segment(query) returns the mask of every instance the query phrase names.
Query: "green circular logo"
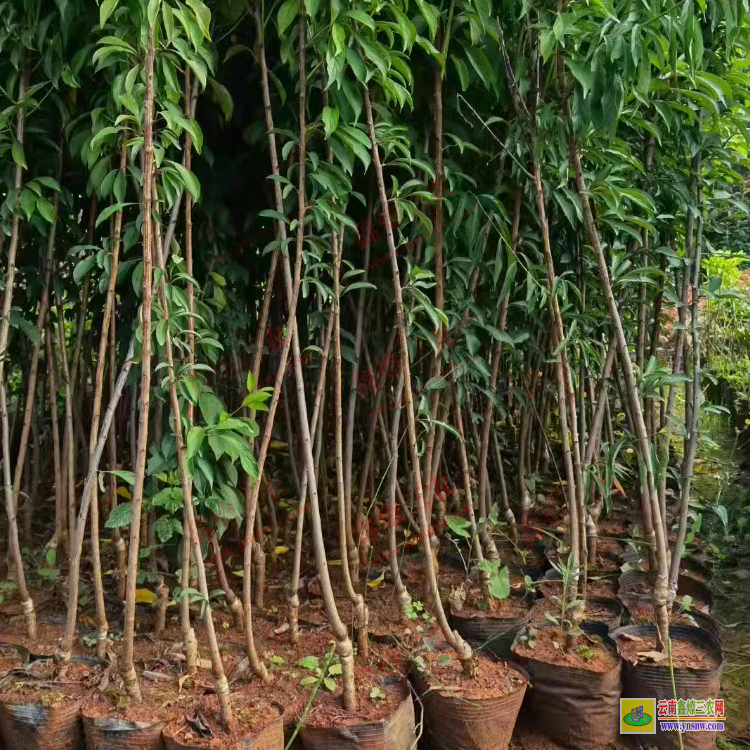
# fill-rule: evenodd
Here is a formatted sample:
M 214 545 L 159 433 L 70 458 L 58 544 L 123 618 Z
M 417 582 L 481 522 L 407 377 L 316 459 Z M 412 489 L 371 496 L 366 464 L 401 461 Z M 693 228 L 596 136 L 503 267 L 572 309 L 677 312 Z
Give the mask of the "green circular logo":
M 649 725 L 652 721 L 652 717 L 645 712 L 635 715 L 632 712 L 623 717 L 623 721 L 630 726 L 634 726 L 641 727 Z

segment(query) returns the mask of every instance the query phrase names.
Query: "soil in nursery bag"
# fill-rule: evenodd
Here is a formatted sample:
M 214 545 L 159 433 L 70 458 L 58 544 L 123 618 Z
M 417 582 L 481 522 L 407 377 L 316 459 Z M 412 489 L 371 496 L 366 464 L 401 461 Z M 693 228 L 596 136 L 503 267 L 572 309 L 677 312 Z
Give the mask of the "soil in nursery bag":
M 611 571 L 603 571 L 589 570 L 587 584 L 587 596 L 594 597 L 609 598 L 617 596 L 618 586 L 616 574 Z M 539 582 L 538 587 L 544 597 L 559 596 L 563 595 L 563 582 L 559 573 L 552 568 L 546 572 L 544 576 Z
M 218 697 L 214 695 L 193 696 L 173 706 L 170 711 L 174 718 L 165 720 L 163 731 L 164 742 L 167 750 L 284 750 L 283 717 L 281 707 L 258 701 L 243 700 L 242 691 L 234 692 L 231 699 L 235 725 L 228 731 L 221 727 Z
M 493 612 L 477 607 L 483 603 L 477 596 L 474 606 L 466 605 L 457 608 L 451 601 L 450 610 L 450 625 L 461 634 L 464 639 L 474 647 L 487 650 L 497 656 L 507 658 L 511 655 L 510 647 L 517 633 L 528 621 L 532 603 L 528 597 L 513 595 L 505 599 L 494 601 L 495 608 Z
M 721 671 L 723 663 L 721 647 L 715 637 L 700 628 L 670 625 L 670 635 L 676 699 L 695 699 L 701 701 L 719 696 Z M 611 634 L 623 659 L 623 697 L 664 699 L 669 700 L 674 698 L 668 659 L 655 656 L 655 625 L 642 624 L 622 627 Z M 685 750 L 709 750 L 714 748 L 718 732 L 686 731 L 680 733 Z M 680 737 L 676 731 L 662 731 L 657 721 L 656 733 L 650 741 L 659 747 L 674 750 L 680 746 Z M 696 721 L 704 720 L 696 716 Z
M 721 642 L 721 629 L 719 623 L 711 616 L 697 609 L 682 610 L 679 605 L 684 597 L 677 596 L 674 607 L 670 615 L 670 623 L 701 628 L 705 630 Z M 655 623 L 653 600 L 651 596 L 643 595 L 632 595 L 622 594 L 621 598 L 627 609 L 629 624 Z
M 425 745 L 432 750 L 504 750 L 508 747 L 528 682 L 528 677 L 521 667 L 480 652 L 475 652 L 477 672 L 474 677 L 465 674 L 453 651 L 443 650 L 422 655 L 419 662 L 420 668 L 413 672 L 412 679 L 423 707 Z
M 28 650 L 24 648 L 11 643 L 0 642 L 0 678 L 10 670 L 22 667 L 29 661 L 29 654 Z
M 371 679 L 356 679 L 356 690 L 358 706 L 357 711 L 351 712 L 344 710 L 340 688 L 333 692 L 325 690 L 317 695 L 312 708 L 305 719 L 300 732 L 303 747 L 307 750 L 410 750 L 414 743 L 415 735 L 415 716 L 413 700 L 407 684 L 404 679 L 388 678 L 383 680 Z
M 595 597 L 587 599 L 583 613 L 583 623 L 605 623 L 610 631 L 620 626 L 624 608 L 623 604 L 617 599 L 613 597 Z M 553 615 L 559 608 L 548 599 L 544 597 L 535 604 L 530 614 L 529 621 L 543 621 L 546 611 Z
M 708 614 L 713 598 L 709 587 L 696 579 L 683 575 L 679 575 L 677 585 L 677 594 L 679 599 L 686 595 L 690 596 L 692 600 L 692 607 L 699 609 Z M 631 570 L 622 574 L 619 579 L 619 592 L 620 598 L 634 594 L 641 595 L 648 595 L 652 593 L 655 574 L 648 572 Z
M 164 683 L 153 683 L 140 677 L 140 684 L 143 701 L 139 704 L 128 699 L 118 678 L 113 675 L 110 686 L 106 688 L 104 693 L 98 692 L 90 697 L 82 707 L 82 717 L 86 743 L 86 750 L 163 750 L 161 707 L 177 697 L 177 687 L 171 681 Z
M 602 623 L 582 625 L 585 635 L 577 637 L 574 645 L 564 651 L 564 637 L 557 626 L 548 623 L 535 626 L 532 640 L 521 641 L 521 633 L 512 649 L 530 675 L 532 683 L 524 704 L 522 716 L 536 728 L 565 745 L 577 748 L 601 748 L 615 741 L 619 734 L 619 711 L 621 660 L 612 641 L 607 637 L 607 625 Z
M 17 669 L 7 674 L 0 688 L 0 732 L 7 748 L 22 748 L 26 750 L 80 750 L 83 746 L 83 735 L 80 719 L 80 705 L 85 694 L 95 688 L 101 678 L 102 667 L 85 661 L 72 661 L 63 671 L 48 658 L 31 662 L 22 669 Z

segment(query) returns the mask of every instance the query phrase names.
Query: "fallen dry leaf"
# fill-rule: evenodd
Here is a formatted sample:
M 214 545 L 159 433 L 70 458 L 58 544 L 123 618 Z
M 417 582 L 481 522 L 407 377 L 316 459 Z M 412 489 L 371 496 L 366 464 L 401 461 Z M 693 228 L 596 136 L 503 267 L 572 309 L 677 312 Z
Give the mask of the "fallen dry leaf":
M 638 652 L 638 656 L 646 658 L 657 663 L 664 660 L 668 658 L 667 654 L 657 651 L 645 651 L 643 652 Z

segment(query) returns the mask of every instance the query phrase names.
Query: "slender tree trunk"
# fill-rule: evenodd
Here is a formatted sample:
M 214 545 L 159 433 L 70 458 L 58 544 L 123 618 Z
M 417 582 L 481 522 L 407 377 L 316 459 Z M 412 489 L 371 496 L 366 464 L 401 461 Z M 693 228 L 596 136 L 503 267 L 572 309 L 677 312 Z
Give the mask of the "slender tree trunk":
M 73 385 L 68 364 L 63 305 L 59 295 L 55 292 L 55 297 L 57 312 L 58 343 L 64 388 L 65 410 L 65 425 L 63 445 L 63 482 L 67 500 L 68 525 L 70 539 L 75 535 L 76 516 L 75 467 L 74 455 L 75 451 L 73 423 Z
M 621 320 L 612 288 L 607 264 L 591 208 L 581 162 L 576 143 L 565 80 L 564 56 L 558 50 L 557 59 L 557 73 L 561 96 L 562 111 L 568 131 L 569 155 L 574 168 L 576 185 L 583 211 L 584 225 L 597 262 L 604 295 L 616 335 L 619 354 L 634 425 L 639 457 L 645 470 L 646 478 L 647 501 L 643 503 L 645 532 L 647 541 L 654 540 L 657 560 L 656 579 L 654 587 L 654 601 L 657 629 L 657 648 L 664 651 L 668 638 L 669 615 L 667 610 L 668 596 L 668 568 L 666 539 L 656 489 L 651 454 L 651 446 L 646 430 L 635 376 Z
M 29 435 L 36 403 L 37 379 L 39 361 L 49 301 L 49 290 L 53 263 L 57 223 L 57 214 L 59 201 L 57 192 L 55 192 L 53 201 L 54 213 L 54 219 L 48 230 L 46 255 L 44 263 L 44 277 L 42 293 L 40 301 L 36 327 L 38 340 L 33 346 L 27 384 L 24 418 L 20 438 L 14 476 L 12 500 L 15 508 L 18 508 L 19 493 L 22 473 L 27 451 Z M 62 167 L 62 143 L 60 143 L 60 153 L 56 175 L 58 183 L 61 179 Z M 38 459 L 34 458 L 35 470 L 38 470 Z M 35 447 L 38 452 L 38 439 L 35 439 Z
M 396 389 L 394 414 L 391 426 L 390 441 L 389 483 L 387 491 L 388 515 L 389 556 L 390 566 L 398 599 L 400 615 L 403 622 L 408 622 L 411 611 L 412 600 L 400 574 L 396 541 L 396 497 L 398 466 L 398 438 L 401 410 L 402 412 L 401 401 L 404 383 L 403 370 L 399 375 Z
M 366 660 L 368 656 L 368 644 L 367 631 L 368 615 L 363 596 L 355 592 L 352 582 L 346 553 L 347 545 L 347 505 L 350 501 L 345 490 L 344 483 L 342 416 L 342 386 L 343 372 L 341 350 L 340 304 L 341 296 L 340 273 L 341 257 L 343 253 L 343 233 L 344 229 L 342 224 L 340 232 L 340 239 L 333 266 L 334 343 L 335 387 L 335 449 L 339 523 L 339 542 L 345 591 L 355 609 L 358 635 L 359 656 Z M 360 527 L 355 530 L 359 537 Z M 358 325 L 359 332 L 361 337 L 361 325 Z
M 139 557 L 139 543 L 142 505 L 148 443 L 151 370 L 151 328 L 153 227 L 150 219 L 152 208 L 153 139 L 154 63 L 154 28 L 150 26 L 148 34 L 148 46 L 145 68 L 146 81 L 144 115 L 143 170 L 143 194 L 142 198 L 143 234 L 143 275 L 141 315 L 142 342 L 140 363 L 141 371 L 140 395 L 141 401 L 135 474 L 132 497 L 132 515 L 130 527 L 126 596 L 124 618 L 123 648 L 121 664 L 122 675 L 128 695 L 136 701 L 141 701 L 140 688 L 133 661 L 133 643 L 135 624 L 135 594 Z M 192 512 L 192 504 L 185 495 L 185 506 Z
M 163 285 L 160 285 L 162 310 L 166 321 L 166 333 L 165 350 L 169 380 L 169 389 L 178 468 L 184 497 L 184 510 L 188 523 L 193 557 L 197 568 L 199 590 L 205 602 L 203 609 L 203 619 L 208 641 L 216 692 L 220 708 L 222 725 L 228 730 L 232 728 L 233 722 L 229 685 L 224 670 L 214 626 L 208 588 L 205 568 L 192 500 L 192 483 L 188 469 L 182 430 L 182 420 L 176 385 L 173 353 L 169 321 L 169 307 Z M 166 272 L 158 236 L 156 240 L 156 254 L 158 266 L 164 275 Z M 219 552 L 218 542 L 215 547 Z M 151 41 L 153 45 L 153 35 Z
M 8 251 L 8 265 L 5 281 L 5 293 L 3 303 L 2 319 L 0 323 L 0 420 L 2 428 L 4 493 L 8 520 L 8 544 L 9 556 L 12 560 L 18 592 L 26 622 L 28 637 L 33 640 L 36 636 L 36 621 L 34 605 L 27 588 L 20 547 L 11 473 L 11 439 L 8 416 L 5 366 L 8 343 L 9 326 L 16 267 L 16 258 L 20 231 L 19 198 L 23 183 L 22 167 L 17 163 L 14 170 L 14 185 L 13 214 L 11 236 Z M 26 61 L 22 60 L 18 87 L 19 101 L 24 99 L 29 79 L 29 69 Z M 15 140 L 23 146 L 24 139 L 25 109 L 21 106 L 17 114 Z
M 484 514 L 489 515 L 489 509 L 485 507 L 484 497 L 489 485 L 489 477 L 487 467 L 490 434 L 492 426 L 494 404 L 492 399 L 488 396 L 485 403 L 479 452 L 479 465 L 480 469 L 479 494 L 480 508 L 484 508 Z M 522 198 L 522 191 L 518 189 L 515 196 L 511 240 L 511 251 L 515 252 L 518 240 Z M 490 393 L 495 393 L 502 351 L 502 341 L 498 339 L 493 346 L 492 361 L 492 370 L 489 389 Z M 501 302 L 499 314 L 498 327 L 500 331 L 505 331 L 509 298 L 507 293 Z M 515 518 L 509 506 L 503 508 L 505 520 L 508 524 L 511 537 L 515 539 L 517 535 Z
M 354 350 L 354 359 L 351 370 L 351 380 L 348 395 L 343 463 L 345 500 L 345 507 L 349 516 L 351 514 L 352 494 L 351 488 L 356 404 L 358 393 L 357 389 L 365 312 L 366 288 L 359 291 L 356 314 Z M 359 553 L 359 562 L 363 568 L 367 565 L 369 550 L 369 536 L 362 533 L 362 511 L 363 505 L 361 495 L 358 499 L 356 521 L 354 528 L 356 547 Z M 366 230 L 367 234 L 364 251 L 364 273 L 361 279 L 366 282 L 368 277 L 371 242 L 371 229 L 373 214 L 373 201 L 371 197 L 368 201 L 368 209 Z M 357 559 L 352 560 L 351 550 L 349 553 L 353 579 L 357 581 Z M 335 306 L 337 323 L 340 332 L 340 300 Z M 340 339 L 337 335 L 338 346 L 340 351 Z
M 288 620 L 290 627 L 290 643 L 297 644 L 299 640 L 299 598 L 298 594 L 301 564 L 305 509 L 307 505 L 308 475 L 305 471 L 303 475 L 297 511 L 293 567 L 292 575 L 287 595 L 288 609 Z M 323 402 L 325 397 L 326 375 L 334 321 L 334 311 L 332 307 L 329 315 L 314 402 L 311 424 L 311 433 L 317 433 L 316 454 L 316 469 L 319 459 L 323 440 L 322 425 Z
M 474 676 L 476 669 L 476 662 L 471 648 L 456 631 L 451 631 L 447 621 L 440 597 L 433 560 L 433 552 L 430 542 L 429 521 L 426 515 L 421 477 L 412 391 L 410 386 L 411 382 L 408 343 L 395 243 L 388 208 L 388 202 L 369 92 L 365 87 L 364 92 L 366 114 L 379 193 L 385 223 L 386 235 L 391 263 L 397 322 L 399 334 L 401 355 L 403 362 L 409 442 L 415 485 L 415 496 L 421 534 L 421 542 L 423 547 L 425 576 L 434 600 L 434 608 L 437 622 L 448 642 L 456 652 L 465 672 Z
M 112 538 L 117 558 L 116 576 L 118 597 L 122 602 L 125 598 L 125 592 L 127 569 L 127 548 L 118 528 L 113 528 L 112 533 Z M 109 351 L 108 387 L 110 401 L 114 400 L 116 384 L 116 311 L 113 307 L 110 326 Z M 117 468 L 116 427 L 113 414 L 112 422 L 107 439 L 109 468 L 111 472 Z M 117 477 L 110 472 L 109 479 L 110 512 L 117 507 Z
M 471 486 L 470 469 L 466 447 L 466 438 L 464 430 L 462 414 L 458 396 L 458 388 L 455 373 L 455 368 L 453 368 L 452 385 L 452 393 L 457 430 L 459 435 L 458 444 L 458 449 L 463 479 L 465 506 L 470 524 L 471 540 L 474 554 L 478 564 L 482 591 L 490 612 L 494 611 L 496 606 L 489 589 L 490 581 L 490 572 L 483 567 L 484 557 L 476 523 Z
M 55 524 L 55 531 L 48 547 L 56 550 L 58 543 L 70 545 L 72 540 L 67 535 L 66 511 L 62 481 L 61 455 L 57 408 L 56 362 L 54 357 L 53 336 L 49 322 L 49 311 L 47 311 L 44 334 L 46 349 L 47 370 L 50 402 L 50 418 L 53 448 L 53 457 L 56 511 Z
M 692 283 L 690 303 L 692 356 L 692 403 L 690 413 L 690 422 L 686 424 L 687 448 L 682 462 L 680 492 L 680 510 L 677 536 L 671 558 L 669 582 L 669 604 L 671 605 L 676 597 L 681 558 L 685 542 L 692 479 L 699 434 L 700 407 L 702 390 L 701 347 L 699 325 L 699 301 L 700 297 L 703 223 L 702 169 L 701 152 L 694 158 L 694 170 L 696 185 L 696 201 L 698 208 L 697 224 L 692 263 Z M 686 286 L 688 276 L 686 268 Z

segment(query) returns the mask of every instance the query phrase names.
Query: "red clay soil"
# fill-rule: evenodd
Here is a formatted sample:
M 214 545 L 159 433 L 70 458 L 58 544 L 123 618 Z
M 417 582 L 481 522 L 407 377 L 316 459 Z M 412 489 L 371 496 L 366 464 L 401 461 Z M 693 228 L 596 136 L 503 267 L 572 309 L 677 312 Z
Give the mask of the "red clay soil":
M 592 577 L 590 572 L 587 584 L 587 596 L 592 597 L 611 598 L 616 597 L 618 589 L 618 584 L 616 578 L 612 577 L 606 578 Z M 549 579 L 542 579 L 539 583 L 539 589 L 545 597 L 557 596 L 561 596 L 563 591 L 563 584 L 561 580 Z
M 321 728 L 327 728 L 339 725 L 349 725 L 380 721 L 388 718 L 394 713 L 405 696 L 403 689 L 397 684 L 385 684 L 381 680 L 366 674 L 361 676 L 358 669 L 355 681 L 358 709 L 354 712 L 348 712 L 343 708 L 342 689 L 339 685 L 333 693 L 322 686 L 316 697 L 314 704 L 305 721 L 306 726 Z M 370 697 L 370 693 L 375 688 L 386 697 Z
M 25 670 L 27 676 L 18 675 L 6 683 L 2 692 L 2 701 L 9 703 L 28 703 L 37 702 L 49 707 L 57 706 L 72 699 L 77 700 L 94 690 L 101 680 L 103 671 L 102 667 L 72 662 L 62 669 L 51 660 L 40 660 L 32 663 Z
M 0 676 L 9 670 L 20 667 L 24 661 L 25 655 L 13 649 L 0 647 Z
M 583 619 L 598 621 L 606 621 L 610 620 L 616 616 L 618 612 L 616 605 L 608 606 L 604 604 L 587 602 L 583 612 Z M 559 608 L 547 599 L 542 599 L 537 601 L 531 611 L 530 616 L 530 621 L 545 620 L 545 612 L 548 612 L 554 616 L 559 615 Z
M 685 667 L 708 670 L 716 668 L 719 664 L 710 650 L 695 642 L 683 640 L 678 637 L 673 637 L 671 646 L 673 666 L 676 668 Z M 647 657 L 640 657 L 638 653 L 649 652 L 655 650 L 655 641 L 653 636 L 646 637 L 642 636 L 628 635 L 627 639 L 621 635 L 618 639 L 618 647 L 623 658 L 633 663 L 655 663 Z M 657 663 L 667 665 L 667 659 Z
M 32 654 L 47 655 L 53 655 L 57 644 L 63 634 L 64 622 L 62 614 L 52 617 L 37 617 L 37 635 L 35 639 L 31 640 L 27 637 L 25 617 L 14 617 L 7 621 L 0 620 L 0 640 L 26 647 Z M 92 652 L 85 649 L 74 649 L 74 653 L 78 655 Z
M 586 636 L 580 636 L 576 639 L 577 643 L 565 652 L 562 647 L 564 643 L 564 636 L 561 637 L 559 627 L 546 625 L 537 627 L 537 634 L 534 640 L 534 646 L 530 647 L 527 642 L 521 642 L 514 650 L 517 655 L 556 665 L 588 670 L 592 672 L 600 673 L 609 672 L 617 663 L 618 657 L 607 647 L 600 643 L 590 641 Z
M 453 650 L 432 651 L 422 655 L 427 669 L 426 678 L 429 688 L 454 691 L 461 697 L 472 700 L 504 697 L 517 690 L 526 682 L 520 673 L 503 662 L 492 658 L 481 652 L 475 651 L 477 673 L 475 677 L 466 675 Z
M 645 601 L 630 600 L 625 597 L 625 603 L 630 617 L 631 623 L 635 624 L 642 623 L 655 623 L 653 602 Z M 679 608 L 676 609 L 670 613 L 670 622 L 674 623 L 678 622 L 695 626 L 690 621 L 685 619 L 684 614 L 679 612 Z M 676 597 L 677 605 L 680 602 L 682 597 Z
M 221 727 L 219 704 L 216 695 L 200 696 L 192 696 L 181 702 L 170 707 L 173 718 L 166 720 L 163 731 L 181 744 L 213 750 L 240 750 L 248 739 L 259 733 L 279 716 L 279 711 L 268 703 L 248 700 L 243 700 L 242 693 L 232 693 L 232 706 L 234 717 L 234 726 L 228 731 Z M 211 736 L 205 736 L 197 730 L 198 726 L 207 727 Z
M 516 724 L 510 746 L 510 750 L 568 750 L 567 746 L 558 743 L 527 725 L 523 721 Z M 596 750 L 632 750 L 632 746 L 622 742 L 618 742 L 610 744 L 602 745 Z
M 476 588 L 472 588 L 467 596 L 466 602 L 460 611 L 451 610 L 460 617 L 468 617 L 485 618 L 489 616 L 497 618 L 514 619 L 525 616 L 531 608 L 531 603 L 528 599 L 512 596 L 502 600 L 494 599 L 494 608 L 491 612 L 488 607 L 484 606 L 484 600 L 480 590 Z

